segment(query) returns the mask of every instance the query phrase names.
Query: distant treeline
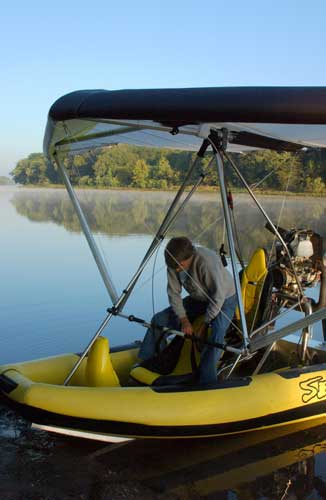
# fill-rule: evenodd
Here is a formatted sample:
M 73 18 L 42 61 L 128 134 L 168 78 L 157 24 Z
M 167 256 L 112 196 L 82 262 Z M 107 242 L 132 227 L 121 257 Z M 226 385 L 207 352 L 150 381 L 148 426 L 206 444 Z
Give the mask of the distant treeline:
M 170 189 L 178 185 L 195 157 L 195 153 L 164 149 L 156 149 L 123 145 L 119 145 L 81 154 L 68 155 L 64 161 L 65 166 L 74 185 L 105 188 L 116 187 L 131 187 L 147 189 Z M 262 190 L 275 191 L 286 190 L 294 192 L 326 193 L 326 153 L 322 150 L 307 151 L 294 154 L 285 152 L 280 153 L 273 151 L 262 150 L 243 154 L 231 154 L 249 184 L 254 184 L 264 179 L 260 186 Z M 48 162 L 41 153 L 34 153 L 18 162 L 11 174 L 15 183 L 26 185 L 48 185 L 63 184 L 60 175 L 55 166 Z M 218 182 L 215 163 L 210 164 L 211 155 L 207 154 L 200 168 L 206 173 L 203 185 L 208 186 L 216 186 Z M 243 187 L 231 168 L 227 168 L 227 181 L 231 187 Z
M 0 185 L 8 185 L 13 184 L 13 181 L 9 178 L 5 176 L 0 176 Z

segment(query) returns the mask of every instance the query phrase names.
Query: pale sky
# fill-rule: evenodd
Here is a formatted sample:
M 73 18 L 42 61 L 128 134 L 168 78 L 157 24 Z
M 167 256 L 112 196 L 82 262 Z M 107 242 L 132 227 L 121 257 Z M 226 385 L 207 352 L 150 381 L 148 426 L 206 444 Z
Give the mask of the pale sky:
M 0 175 L 6 175 L 14 168 L 17 161 L 33 152 L 42 151 L 43 136 L 48 110 L 56 99 L 73 90 L 99 88 L 109 89 L 140 88 L 266 85 L 326 85 L 326 72 L 324 58 L 326 43 L 326 0 L 274 0 L 270 3 L 259 0 L 199 0 L 122 0 L 118 2 L 95 0 L 91 2 L 59 0 L 53 3 L 30 0 L 2 3 L 0 19 L 1 111 Z

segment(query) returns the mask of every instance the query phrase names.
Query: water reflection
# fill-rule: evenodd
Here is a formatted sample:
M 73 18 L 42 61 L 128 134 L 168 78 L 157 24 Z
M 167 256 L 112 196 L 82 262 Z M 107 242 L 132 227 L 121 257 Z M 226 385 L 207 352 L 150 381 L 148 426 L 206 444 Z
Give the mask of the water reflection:
M 326 499 L 326 418 L 309 422 L 294 424 L 270 430 L 266 429 L 260 431 L 219 438 L 175 440 L 138 440 L 124 444 L 112 445 L 40 432 L 31 432 L 29 426 L 20 419 L 16 420 L 10 412 L 3 410 L 0 404 L 0 438 L 5 462 L 12 462 L 9 469 L 12 475 L 19 474 L 17 463 L 17 453 L 32 477 L 38 477 L 38 490 L 25 491 L 24 497 L 43 498 L 44 491 L 49 492 L 52 483 L 56 485 L 56 495 L 67 498 L 70 485 L 77 485 L 71 498 L 85 498 L 85 491 L 92 491 L 90 498 L 131 498 L 189 500 L 205 499 L 246 500 L 320 500 Z M 73 471 L 71 467 L 78 462 L 78 469 Z M 71 481 L 71 477 L 76 477 L 77 481 Z
M 149 192 L 103 191 L 79 190 L 78 194 L 90 226 L 93 232 L 114 235 L 146 235 L 153 234 L 160 224 L 173 197 L 172 193 Z M 222 209 L 218 194 L 196 194 L 171 229 L 170 235 L 185 234 L 201 244 L 217 249 L 225 237 L 222 219 Z M 11 200 L 18 213 L 32 221 L 45 222 L 53 222 L 64 227 L 71 232 L 80 232 L 80 226 L 73 208 L 65 192 L 61 190 L 30 190 L 16 193 Z M 326 200 L 318 198 L 292 198 L 286 199 L 274 197 L 262 197 L 261 202 L 273 221 L 286 228 L 297 227 L 307 227 L 325 236 L 325 228 Z M 234 195 L 235 201 L 234 213 L 241 250 L 245 261 L 258 244 L 268 249 L 271 245 L 272 237 L 264 227 L 266 221 L 253 202 L 246 194 Z
M 127 458 L 132 456 L 132 474 L 158 494 L 166 494 L 167 498 L 194 499 L 198 498 L 227 499 L 324 499 L 326 492 L 326 437 L 325 420 L 319 420 L 314 424 L 308 423 L 272 430 L 266 430 L 218 439 L 163 442 L 158 446 L 158 442 L 132 443 L 119 450 L 119 466 L 125 461 L 130 467 L 131 461 Z M 114 461 L 115 457 L 111 454 L 109 459 Z

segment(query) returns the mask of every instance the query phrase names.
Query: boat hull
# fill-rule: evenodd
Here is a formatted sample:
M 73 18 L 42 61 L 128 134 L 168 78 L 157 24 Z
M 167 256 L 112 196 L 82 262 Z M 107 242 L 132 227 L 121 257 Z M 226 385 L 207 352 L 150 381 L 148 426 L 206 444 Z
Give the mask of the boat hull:
M 19 364 L 0 367 L 0 387 L 7 400 L 19 414 L 35 424 L 117 437 L 134 438 L 190 438 L 227 435 L 290 424 L 296 422 L 312 420 L 326 415 L 326 363 L 312 366 L 282 370 L 275 372 L 223 381 L 213 385 L 188 387 L 172 386 L 131 387 L 127 386 L 109 387 L 87 387 L 84 380 L 85 364 L 82 364 L 69 386 L 64 386 L 63 381 L 78 358 L 74 353 Z M 120 379 L 126 378 L 129 368 L 123 372 L 124 360 L 130 368 L 131 361 L 136 359 L 137 352 L 134 348 L 110 354 Z

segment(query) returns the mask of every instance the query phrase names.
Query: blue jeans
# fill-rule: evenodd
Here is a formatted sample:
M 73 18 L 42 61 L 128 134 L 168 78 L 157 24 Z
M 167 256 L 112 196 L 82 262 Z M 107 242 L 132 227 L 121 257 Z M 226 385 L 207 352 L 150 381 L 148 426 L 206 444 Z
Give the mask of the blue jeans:
M 157 350 L 161 350 L 166 346 L 166 341 L 161 329 L 154 327 L 168 327 L 172 329 L 180 330 L 181 326 L 180 320 L 175 314 L 172 307 L 168 307 L 153 316 L 151 323 L 153 325 L 147 331 L 143 340 L 138 356 L 140 359 L 145 360 L 152 358 L 156 354 Z M 198 301 L 188 296 L 182 300 L 188 318 L 191 323 L 193 321 L 199 316 L 205 313 L 208 304 L 205 302 Z
M 138 356 L 141 360 L 146 360 L 154 356 L 157 350 L 165 347 L 166 343 L 161 329 L 155 327 L 155 325 L 162 327 L 166 326 L 172 329 L 180 329 L 180 322 L 170 306 L 162 311 L 154 315 L 152 319 L 152 327 L 148 329 L 141 346 Z M 233 317 L 237 303 L 236 294 L 225 300 L 220 312 L 211 323 L 212 331 L 210 339 L 214 342 L 223 343 L 226 332 Z M 201 354 L 199 370 L 199 382 L 203 384 L 214 383 L 217 379 L 217 364 L 224 350 L 205 345 Z M 199 316 L 205 313 L 208 303 L 197 301 L 188 296 L 183 301 L 187 316 L 191 323 Z
M 223 343 L 226 332 L 234 315 L 237 304 L 237 298 L 235 294 L 225 300 L 219 314 L 211 321 L 212 332 L 210 338 L 211 341 L 219 343 Z M 217 364 L 224 350 L 208 346 L 205 344 L 201 354 L 199 372 L 199 383 L 204 384 L 213 383 L 217 381 Z

